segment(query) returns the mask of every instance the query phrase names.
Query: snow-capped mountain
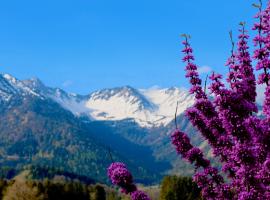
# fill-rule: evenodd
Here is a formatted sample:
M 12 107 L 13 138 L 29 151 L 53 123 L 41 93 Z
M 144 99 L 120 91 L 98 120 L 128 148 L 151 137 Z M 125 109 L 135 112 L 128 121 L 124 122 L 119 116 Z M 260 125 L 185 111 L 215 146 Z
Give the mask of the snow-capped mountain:
M 43 96 L 51 99 L 55 101 L 61 105 L 64 108 L 72 112 L 73 114 L 78 115 L 89 113 L 90 110 L 85 106 L 88 95 L 86 96 L 76 94 L 72 93 L 68 93 L 63 90 L 59 88 L 54 88 L 46 87 L 40 80 L 36 78 L 35 78 L 30 79 L 21 81 L 27 86 L 37 93 Z
M 13 97 L 20 96 L 24 96 L 29 95 L 38 97 L 42 98 L 41 96 L 32 89 L 26 85 L 25 86 L 24 82 L 19 80 L 8 74 L 0 74 L 0 100 L 6 102 L 10 101 Z
M 173 120 L 177 102 L 178 101 L 180 102 L 179 109 L 180 113 L 193 104 L 193 99 L 188 93 L 177 88 L 159 89 L 145 89 L 137 90 L 133 88 L 129 87 L 124 87 L 120 88 L 108 89 L 93 93 L 90 98 L 87 102 L 86 106 L 92 110 L 91 116 L 96 119 L 101 120 L 120 120 L 128 118 L 134 119 L 137 123 L 143 127 L 148 127 L 166 125 Z
M 150 101 L 137 90 L 128 86 L 116 88 L 111 89 L 107 89 L 95 92 L 91 94 L 86 104 L 86 107 L 92 110 L 91 115 L 94 118 L 100 120 L 120 120 L 128 118 L 132 118 L 137 122 L 142 125 L 147 125 L 151 117 L 151 113 L 153 113 L 157 108 L 155 104 Z
M 179 103 L 178 114 L 182 113 L 190 106 L 194 103 L 193 97 L 186 91 L 175 87 L 162 89 L 154 88 L 137 90 L 129 86 L 124 86 L 110 89 L 106 89 L 94 92 L 89 95 L 88 99 L 84 98 L 80 100 L 75 96 L 72 96 L 68 98 L 58 98 L 54 97 L 55 100 L 67 109 L 78 115 L 86 115 L 95 120 L 117 120 L 132 119 L 143 127 L 156 127 L 169 124 L 174 118 L 177 102 Z
M 181 89 L 176 87 L 172 87 L 171 88 L 167 88 L 159 89 L 161 88 L 140 89 L 141 93 L 145 95 L 147 99 L 153 103 L 158 109 L 153 113 L 157 118 L 161 118 L 159 120 L 155 121 L 157 125 L 166 125 L 174 119 L 177 103 L 178 101 L 178 114 L 182 114 L 186 109 L 194 104 L 194 100 L 193 96 L 189 94 L 189 92 L 184 89 Z
M 14 96 L 21 96 L 30 95 L 39 98 L 48 98 L 60 104 L 64 108 L 70 111 L 75 115 L 80 116 L 87 116 L 92 120 L 117 120 L 132 119 L 142 127 L 157 127 L 169 124 L 173 120 L 177 103 L 179 103 L 178 112 L 179 115 L 185 111 L 190 106 L 194 103 L 193 97 L 186 90 L 174 87 L 170 88 L 164 88 L 136 89 L 129 86 L 120 87 L 100 90 L 84 96 L 70 93 L 68 93 L 58 88 L 53 88 L 47 87 L 38 79 L 34 78 L 21 81 L 7 74 L 0 74 L 0 100 L 9 101 Z

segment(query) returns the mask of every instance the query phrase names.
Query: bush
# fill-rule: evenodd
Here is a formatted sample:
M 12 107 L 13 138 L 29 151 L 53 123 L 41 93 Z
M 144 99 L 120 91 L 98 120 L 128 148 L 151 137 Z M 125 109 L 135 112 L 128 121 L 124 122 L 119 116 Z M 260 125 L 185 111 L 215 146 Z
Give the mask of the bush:
M 200 200 L 201 198 L 201 192 L 197 185 L 192 181 L 192 178 L 188 177 L 169 176 L 165 176 L 163 180 L 161 186 L 160 196 L 160 200 Z

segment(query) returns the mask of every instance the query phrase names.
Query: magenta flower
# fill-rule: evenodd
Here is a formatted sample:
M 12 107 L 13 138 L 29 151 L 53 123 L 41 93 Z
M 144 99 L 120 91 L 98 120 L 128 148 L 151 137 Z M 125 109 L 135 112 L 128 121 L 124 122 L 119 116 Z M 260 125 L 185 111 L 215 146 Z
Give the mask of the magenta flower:
M 150 200 L 150 198 L 143 192 L 138 190 L 136 191 L 131 193 L 131 199 L 134 200 Z
M 126 166 L 124 163 L 116 162 L 110 165 L 107 170 L 108 177 L 109 177 L 113 184 L 120 187 L 122 192 L 126 194 L 131 194 L 131 196 L 132 200 L 150 200 L 150 199 L 144 192 L 140 191 L 138 191 L 136 186 L 133 182 L 133 178 L 131 174 L 126 167 Z
M 201 149 L 192 145 L 187 134 L 178 129 L 174 130 L 171 136 L 171 141 L 175 148 L 177 153 L 184 159 L 194 165 L 195 169 L 195 173 L 193 179 L 201 189 L 203 198 L 210 200 L 265 200 L 270 199 L 270 0 L 265 9 L 260 5 L 254 5 L 260 10 L 255 17 L 258 21 L 254 24 L 253 28 L 257 33 L 253 40 L 255 48 L 252 56 L 250 56 L 249 43 L 249 36 L 244 23 L 240 23 L 238 42 L 234 43 L 231 33 L 232 45 L 231 55 L 226 64 L 229 70 L 226 80 L 228 84 L 223 83 L 221 74 L 213 73 L 209 76 L 211 81 L 209 88 L 211 95 L 211 99 L 206 92 L 206 88 L 202 88 L 202 81 L 199 76 L 198 70 L 188 36 L 184 35 L 183 61 L 186 65 L 185 69 L 187 78 L 191 84 L 190 93 L 195 96 L 195 104 L 186 110 L 185 114 L 189 119 L 191 123 L 201 134 L 208 143 L 212 149 L 213 155 L 219 160 L 222 167 L 221 169 L 213 167 L 210 160 L 205 157 Z M 150 199 L 142 192 L 137 190 L 132 178 L 131 174 L 123 163 L 114 163 L 108 169 L 108 175 L 112 181 L 112 183 L 121 187 L 123 192 L 131 195 L 132 200 Z M 258 107 L 256 103 L 256 84 L 262 84 L 266 85 L 264 102 L 262 110 L 262 115 L 258 116 Z M 254 73 L 254 69 L 259 71 L 257 79 Z M 237 48 L 235 49 L 233 44 L 237 44 Z
M 184 58 L 183 60 L 186 64 L 186 76 L 191 84 L 190 93 L 195 95 L 195 104 L 190 108 L 186 110 L 186 115 L 192 124 L 208 142 L 212 149 L 213 155 L 219 159 L 221 163 L 223 172 L 225 172 L 227 181 L 225 182 L 218 169 L 213 167 L 208 159 L 205 158 L 202 151 L 198 148 L 193 146 L 186 134 L 177 129 L 172 135 L 172 143 L 175 147 L 177 152 L 186 160 L 195 165 L 196 169 L 194 180 L 202 190 L 202 194 L 205 199 L 241 199 L 250 200 L 257 199 L 261 200 L 266 199 L 270 199 L 270 70 L 270 1 L 264 11 L 262 5 L 258 5 L 259 12 L 256 16 L 259 22 L 254 24 L 253 30 L 257 30 L 258 34 L 254 39 L 255 48 L 253 57 L 250 56 L 248 43 L 249 37 L 245 28 L 245 23 L 240 23 L 240 33 L 238 37 L 237 49 L 232 48 L 231 55 L 226 64 L 229 68 L 229 73 L 227 78 L 228 86 L 222 82 L 222 75 L 213 72 L 210 76 L 211 83 L 209 88 L 214 98 L 208 98 L 208 97 L 201 85 L 202 82 L 198 74 L 197 67 L 194 63 L 195 59 L 193 55 L 193 51 L 186 36 L 183 43 L 184 47 Z M 256 102 L 256 82 L 262 84 L 266 85 L 264 105 L 263 106 L 263 116 L 257 117 L 258 108 Z M 252 64 L 256 64 L 255 69 L 261 72 L 256 80 Z

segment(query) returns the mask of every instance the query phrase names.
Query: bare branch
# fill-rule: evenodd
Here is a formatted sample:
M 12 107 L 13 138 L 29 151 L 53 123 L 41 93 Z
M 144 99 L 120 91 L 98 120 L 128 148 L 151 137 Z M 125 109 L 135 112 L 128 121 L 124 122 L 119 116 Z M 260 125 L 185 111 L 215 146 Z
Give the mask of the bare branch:
M 179 102 L 177 100 L 177 103 L 175 115 L 175 124 L 176 130 L 178 128 L 177 125 L 177 118 L 178 108 Z
M 208 75 L 208 73 L 205 79 L 204 88 L 204 93 L 206 94 L 207 85 Z

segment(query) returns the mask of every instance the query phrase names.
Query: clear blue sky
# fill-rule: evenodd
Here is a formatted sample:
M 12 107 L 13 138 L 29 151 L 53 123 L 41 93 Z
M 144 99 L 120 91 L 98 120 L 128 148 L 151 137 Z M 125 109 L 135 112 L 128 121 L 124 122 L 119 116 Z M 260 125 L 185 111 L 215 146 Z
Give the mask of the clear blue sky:
M 257 0 L 137 0 L 22 0 L 8 0 L 0 2 L 0 72 L 9 73 L 20 79 L 32 77 L 39 77 L 46 85 L 63 88 L 69 91 L 84 94 L 97 89 L 125 85 L 129 85 L 140 88 L 144 88 L 158 85 L 162 87 L 179 86 L 187 87 L 187 82 L 184 78 L 183 64 L 181 64 L 181 47 L 179 34 L 188 33 L 192 35 L 192 41 L 198 65 L 207 66 L 221 73 L 225 73 L 227 69 L 224 67 L 224 63 L 229 54 L 230 46 L 228 30 L 237 30 L 237 24 L 241 21 L 246 21 L 250 27 L 256 10 L 250 5 Z

